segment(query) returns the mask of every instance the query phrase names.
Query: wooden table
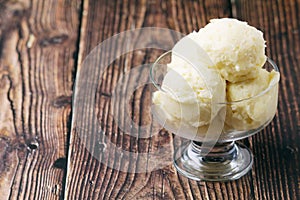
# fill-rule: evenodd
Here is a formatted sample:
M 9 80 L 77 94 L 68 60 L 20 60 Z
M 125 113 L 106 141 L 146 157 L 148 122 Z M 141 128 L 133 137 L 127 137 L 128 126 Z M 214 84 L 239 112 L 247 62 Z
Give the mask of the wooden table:
M 275 1 L 253 0 L 228 1 L 223 0 L 183 1 L 173 0 L 167 1 L 143 0 L 139 1 L 89 0 L 1 0 L 0 5 L 0 138 L 0 199 L 71 199 L 234 199 L 252 199 L 263 200 L 300 199 L 299 186 L 299 165 L 300 123 L 299 119 L 300 51 L 300 0 Z M 115 107 L 111 103 L 112 91 L 120 76 L 134 66 L 152 62 L 160 53 L 150 50 L 133 51 L 121 57 L 109 67 L 102 77 L 96 77 L 97 72 L 89 71 L 91 81 L 99 81 L 98 92 L 92 95 L 87 93 L 86 99 L 94 98 L 97 103 L 96 112 L 89 112 L 89 107 L 76 108 L 76 103 L 72 107 L 72 96 L 78 85 L 73 87 L 84 69 L 82 63 L 93 48 L 101 42 L 122 31 L 145 27 L 158 27 L 172 29 L 186 34 L 203 26 L 213 17 L 232 17 L 244 20 L 263 31 L 267 44 L 267 55 L 275 60 L 281 71 L 278 112 L 269 126 L 259 133 L 243 141 L 254 153 L 254 163 L 252 171 L 237 181 L 225 182 L 196 182 L 179 175 L 171 164 L 153 171 L 138 173 L 116 170 L 122 167 L 122 157 L 110 154 L 106 160 L 96 159 L 91 149 L 105 149 L 104 140 L 95 141 L 94 134 L 88 134 L 84 137 L 80 136 L 80 127 L 87 126 L 88 120 L 96 120 L 108 139 L 122 149 L 135 152 L 141 149 L 157 148 L 166 143 L 172 145 L 179 142 L 170 133 L 163 131 L 151 139 L 136 139 L 119 130 L 110 114 Z M 146 86 L 142 86 L 133 95 L 131 104 L 133 108 L 143 110 L 143 102 L 147 100 Z M 136 117 L 136 123 L 143 123 L 143 117 Z M 108 167 L 104 162 L 113 162 L 115 167 Z M 116 44 L 115 49 L 121 49 L 121 44 Z M 132 113 L 133 117 L 140 113 Z

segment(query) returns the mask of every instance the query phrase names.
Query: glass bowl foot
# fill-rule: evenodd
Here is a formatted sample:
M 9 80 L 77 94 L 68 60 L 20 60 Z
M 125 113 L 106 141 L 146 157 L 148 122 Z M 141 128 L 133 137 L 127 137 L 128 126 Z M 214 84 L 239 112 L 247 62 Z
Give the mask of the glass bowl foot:
M 210 152 L 206 155 L 201 155 L 201 143 L 193 141 L 187 146 L 181 147 L 176 151 L 174 159 L 174 164 L 178 172 L 187 177 L 194 180 L 201 181 L 199 180 L 212 181 L 224 181 L 235 180 L 241 177 L 251 170 L 253 161 L 253 157 L 251 151 L 245 146 L 241 144 L 236 144 L 235 142 L 221 143 L 217 143 Z

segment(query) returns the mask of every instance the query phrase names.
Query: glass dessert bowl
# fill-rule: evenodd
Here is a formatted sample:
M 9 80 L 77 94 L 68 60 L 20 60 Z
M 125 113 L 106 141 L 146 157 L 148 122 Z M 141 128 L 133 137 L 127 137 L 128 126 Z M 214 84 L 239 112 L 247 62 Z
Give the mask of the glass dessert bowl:
M 169 65 L 172 59 L 172 50 L 161 55 L 152 66 L 150 70 L 150 78 L 155 89 L 152 99 L 152 109 L 153 117 L 166 129 L 177 135 L 191 140 L 190 144 L 179 147 L 174 155 L 174 165 L 178 172 L 189 178 L 196 180 L 219 181 L 235 180 L 246 174 L 251 169 L 253 161 L 253 156 L 250 150 L 242 144 L 237 144 L 236 141 L 250 136 L 260 131 L 271 122 L 277 110 L 279 71 L 275 63 L 270 59 L 264 64 L 261 79 L 267 82 L 267 87 L 260 91 L 255 93 L 252 88 L 254 83 L 250 82 L 239 83 L 226 86 L 226 101 L 222 102 L 217 102 L 205 99 L 197 100 L 196 93 L 194 102 L 185 103 L 179 98 L 170 98 L 172 91 L 163 87 L 164 81 L 170 72 Z M 173 74 L 174 82 L 186 81 L 180 78 L 180 74 L 176 73 Z M 192 84 L 183 91 L 186 93 L 196 91 Z M 232 96 L 228 97 L 228 92 L 232 92 Z M 244 97 L 246 93 L 247 98 L 239 98 L 239 96 Z M 199 92 L 206 93 L 203 89 Z M 267 76 L 269 80 L 264 80 Z M 250 80 L 256 82 L 259 80 Z

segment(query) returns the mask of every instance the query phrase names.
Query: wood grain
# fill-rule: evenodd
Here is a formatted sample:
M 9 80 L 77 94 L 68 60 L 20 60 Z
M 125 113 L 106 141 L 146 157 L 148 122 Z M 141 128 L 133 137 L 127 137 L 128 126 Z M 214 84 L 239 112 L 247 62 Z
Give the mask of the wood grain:
M 0 0 L 0 199 L 130 199 L 191 199 L 292 200 L 300 199 L 299 147 L 300 143 L 299 97 L 300 53 L 300 0 L 279 1 L 271 0 L 225 0 L 170 0 L 166 1 L 150 0 L 49 0 L 45 1 L 31 0 Z M 137 42 L 109 43 L 105 51 L 92 51 L 97 45 L 116 34 L 128 30 L 145 27 L 169 28 L 185 34 L 204 26 L 213 17 L 233 17 L 244 20 L 263 31 L 267 43 L 267 54 L 278 64 L 281 74 L 278 111 L 272 123 L 261 132 L 242 142 L 251 148 L 255 156 L 253 168 L 251 172 L 237 181 L 225 182 L 198 182 L 190 180 L 178 174 L 171 163 L 173 150 L 185 141 L 164 130 L 159 131 L 156 124 L 151 121 L 148 107 L 152 88 L 148 85 L 143 85 L 131 93 L 130 87 L 140 82 L 149 82 L 147 67 L 140 66 L 154 61 L 163 51 L 156 48 L 133 50 L 119 57 L 109 64 L 109 59 L 115 57 L 122 50 L 137 47 L 140 41 L 158 48 L 162 41 L 179 39 L 175 34 L 167 34 L 157 38 L 147 38 L 137 34 Z M 130 118 L 136 123 L 128 130 L 120 129 Z M 122 99 L 123 96 L 131 96 L 129 103 Z M 158 153 L 146 158 L 143 153 Z M 96 59 L 88 59 L 90 54 L 94 54 Z M 72 95 L 74 95 L 73 107 L 71 107 Z M 140 129 L 138 125 L 144 125 L 146 129 Z M 152 137 L 140 138 L 144 134 Z
M 191 181 L 179 175 L 171 164 L 161 169 L 147 173 L 127 173 L 119 170 L 124 163 L 127 168 L 135 167 L 123 161 L 129 158 L 121 158 L 114 152 L 106 152 L 109 154 L 101 158 L 95 158 L 91 148 L 97 146 L 95 142 L 95 135 L 84 138 L 85 142 L 82 142 L 75 131 L 78 125 L 73 117 L 73 131 L 71 137 L 70 155 L 68 175 L 68 181 L 66 194 L 69 199 L 83 199 L 87 198 L 98 199 L 254 199 L 297 199 L 299 195 L 299 170 L 297 154 L 299 143 L 299 100 L 295 98 L 299 93 L 298 83 L 299 65 L 299 42 L 290 42 L 299 40 L 299 23 L 297 19 L 299 2 L 291 1 L 286 3 L 267 1 L 237 1 L 232 4 L 221 1 L 198 2 L 194 1 L 164 1 L 160 2 L 154 1 L 134 3 L 130 1 L 118 2 L 99 2 L 102 6 L 92 1 L 86 2 L 87 16 L 82 19 L 86 25 L 82 27 L 81 50 L 82 60 L 95 45 L 114 34 L 129 29 L 149 26 L 160 27 L 167 27 L 184 33 L 188 33 L 206 24 L 210 18 L 232 16 L 245 20 L 264 31 L 268 46 L 268 54 L 281 66 L 285 66 L 282 72 L 282 82 L 279 111 L 271 125 L 259 134 L 243 142 L 254 150 L 255 162 L 253 171 L 237 181 L 216 183 Z M 125 117 L 122 105 L 112 105 L 110 100 L 113 88 L 120 76 L 129 68 L 139 62 L 143 63 L 152 62 L 151 57 L 155 59 L 156 53 L 148 51 L 126 55 L 113 63 L 106 73 L 99 79 L 91 77 L 91 80 L 100 80 L 99 86 L 95 86 L 100 90 L 96 98 L 99 105 L 97 116 L 101 127 L 108 139 L 115 144 L 125 150 L 140 150 L 159 148 L 163 145 L 163 141 L 179 145 L 182 141 L 177 138 L 173 138 L 169 133 L 164 133 L 143 142 L 132 138 L 120 131 L 111 116 L 112 111 L 116 109 L 121 117 Z M 146 113 L 144 106 L 147 102 L 147 90 L 145 86 L 136 91 L 133 97 L 132 107 L 133 111 L 132 117 L 141 123 L 144 116 L 140 116 L 140 113 Z M 80 115 L 83 114 L 91 120 L 95 120 L 95 114 L 81 109 Z M 111 161 L 115 164 L 113 168 L 106 167 Z M 88 151 L 82 143 L 90 143 Z M 92 70 L 88 73 L 98 76 L 96 71 Z M 291 163 L 296 163 L 296 172 L 292 167 Z M 127 82 L 124 86 L 125 90 L 131 82 Z M 85 127 L 87 120 L 79 125 Z M 94 29 L 103 31 L 96 34 Z M 90 107 L 94 105 L 94 101 L 90 101 Z M 171 146 L 170 153 L 175 150 Z M 136 162 L 134 158 L 129 161 Z M 102 145 L 104 140 L 99 140 Z
M 97 115 L 101 129 L 105 133 L 106 139 L 127 151 L 142 151 L 146 150 L 153 151 L 160 148 L 165 142 L 178 145 L 182 142 L 178 138 L 175 141 L 170 133 L 161 133 L 149 140 L 138 140 L 129 136 L 120 130 L 111 115 L 115 109 L 122 119 L 126 117 L 123 110 L 125 105 L 114 105 L 110 102 L 114 87 L 119 78 L 133 66 L 154 61 L 159 54 L 154 51 L 141 51 L 127 54 L 114 62 L 99 79 L 99 69 L 95 68 L 87 71 L 79 67 L 78 76 L 82 78 L 89 72 L 89 81 L 78 81 L 76 89 L 83 92 L 75 96 L 75 101 L 83 101 L 87 109 L 75 108 L 73 115 L 69 165 L 66 198 L 71 199 L 166 199 L 213 199 L 232 198 L 249 199 L 253 194 L 251 190 L 251 174 L 238 181 L 229 183 L 205 183 L 193 181 L 178 175 L 171 163 L 163 168 L 149 173 L 126 173 L 119 169 L 137 169 L 138 163 L 136 158 L 121 157 L 114 151 L 108 151 L 110 146 L 106 146 L 106 153 L 101 157 L 95 156 L 95 148 L 106 143 L 102 136 L 99 140 L 96 134 L 90 133 L 94 130 L 92 125 Z M 196 30 L 206 24 L 208 19 L 215 17 L 223 17 L 230 16 L 230 4 L 223 1 L 207 2 L 200 2 L 189 1 L 185 3 L 178 1 L 161 2 L 155 1 L 146 2 L 140 1 L 137 5 L 132 2 L 98 2 L 90 1 L 84 6 L 87 11 L 86 19 L 83 19 L 86 26 L 82 27 L 83 32 L 80 45 L 84 50 L 80 51 L 84 58 L 96 44 L 113 35 L 127 29 L 151 26 L 158 27 L 166 27 L 186 33 Z M 149 95 L 146 87 L 142 87 L 134 93 L 132 105 L 132 116 L 140 124 L 146 116 L 145 105 Z M 88 92 L 94 91 L 90 87 L 99 88 L 96 98 Z M 124 91 L 131 81 L 136 81 L 134 76 L 124 84 Z M 94 81 L 100 83 L 88 86 L 84 85 Z M 103 58 L 105 53 L 99 52 L 99 59 Z M 97 60 L 88 64 L 97 66 Z M 114 162 L 114 167 L 108 167 L 110 162 Z M 116 44 L 117 48 L 122 49 L 122 44 Z M 95 100 L 99 108 L 94 108 Z M 93 30 L 104 30 L 97 33 Z M 174 151 L 173 144 L 170 153 Z
M 76 43 L 78 35 L 80 1 L 57 0 L 39 1 L 38 0 L 18 1 L 1 1 L 0 6 L 1 13 L 0 28 L 1 43 L 0 62 L 0 103 L 1 107 L 0 122 L 0 199 L 61 199 L 64 193 L 64 184 L 66 173 L 67 139 L 69 118 L 70 118 L 74 63 L 73 55 L 76 50 Z
M 270 126 L 260 133 L 252 137 L 251 144 L 255 158 L 252 173 L 256 199 L 299 199 L 299 148 L 300 144 L 299 131 L 299 106 L 300 102 L 299 98 L 300 50 L 300 24 L 299 20 L 300 16 L 299 9 L 300 5 L 300 1 L 240 1 L 237 5 L 237 15 L 242 19 L 257 27 L 263 31 L 267 42 L 267 55 L 273 59 L 278 64 L 281 74 L 278 112 Z M 254 17 L 257 15 L 261 17 Z

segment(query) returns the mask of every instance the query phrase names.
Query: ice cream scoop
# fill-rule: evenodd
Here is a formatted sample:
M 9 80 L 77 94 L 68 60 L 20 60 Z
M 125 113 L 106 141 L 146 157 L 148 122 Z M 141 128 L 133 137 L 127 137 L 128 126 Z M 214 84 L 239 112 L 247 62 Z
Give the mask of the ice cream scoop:
M 253 78 L 255 77 L 259 70 L 264 64 L 266 60 L 265 51 L 265 41 L 263 37 L 263 33 L 254 27 L 249 25 L 245 22 L 240 21 L 236 19 L 224 18 L 220 19 L 212 19 L 209 24 L 199 30 L 196 34 L 190 35 L 207 53 L 215 65 L 213 67 L 217 69 L 225 80 L 233 83 Z
M 163 81 L 162 86 L 163 91 L 156 91 L 153 95 L 153 100 L 154 104 L 159 105 L 165 113 L 167 118 L 172 121 L 181 121 L 194 127 L 197 127 L 209 124 L 210 122 L 210 114 L 212 94 L 205 83 L 202 77 L 197 72 L 189 63 L 185 62 L 178 57 L 173 54 L 171 58 L 175 58 L 168 66 L 168 71 L 165 76 Z
M 274 115 L 276 110 L 277 102 L 273 99 L 277 97 L 277 93 L 278 89 L 276 84 L 276 87 L 270 87 L 275 83 L 279 82 L 279 73 L 274 70 L 270 72 L 264 69 L 259 69 L 257 74 L 255 78 L 240 82 L 236 83 L 227 83 L 227 100 L 233 103 L 228 105 L 227 113 L 226 122 L 232 129 L 237 130 L 247 130 L 254 129 L 260 126 L 265 122 L 271 119 Z M 265 90 L 267 94 L 261 93 Z M 270 90 L 266 91 L 268 87 Z
M 168 65 L 168 71 L 165 75 L 162 83 L 161 90 L 154 93 L 153 97 L 153 101 L 160 113 L 165 113 L 164 117 L 167 121 L 163 123 L 173 122 L 172 127 L 176 127 L 178 131 L 172 131 L 180 135 L 184 135 L 188 132 L 192 132 L 195 134 L 190 134 L 190 138 L 203 137 L 207 132 L 210 137 L 209 140 L 213 140 L 212 136 L 218 137 L 222 130 L 224 124 L 225 116 L 220 114 L 220 110 L 226 106 L 222 105 L 217 105 L 216 102 L 224 102 L 226 97 L 225 91 L 226 87 L 225 81 L 215 69 L 210 68 L 213 64 L 203 49 L 190 37 L 191 33 L 176 44 L 172 50 L 172 60 Z M 183 126 L 185 130 L 179 128 Z

